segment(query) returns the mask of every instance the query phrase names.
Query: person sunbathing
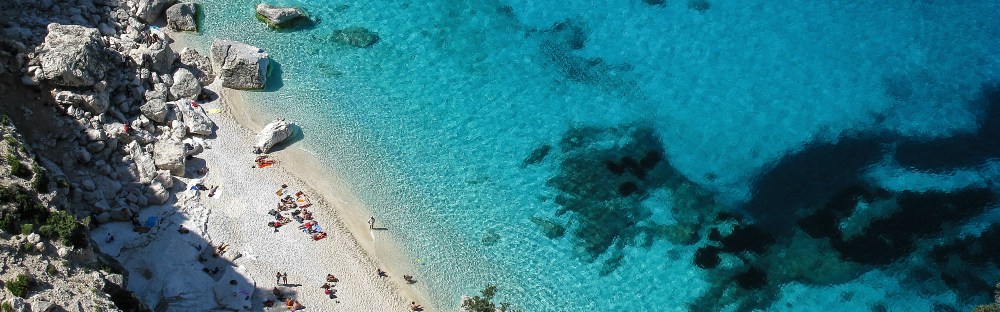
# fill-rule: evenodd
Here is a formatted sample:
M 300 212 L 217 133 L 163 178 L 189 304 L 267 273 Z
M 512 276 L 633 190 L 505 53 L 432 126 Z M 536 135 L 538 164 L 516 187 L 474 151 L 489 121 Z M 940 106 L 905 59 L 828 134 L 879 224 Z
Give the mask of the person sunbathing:
M 424 309 L 419 305 L 415 304 L 415 302 L 411 302 L 409 308 L 413 311 L 421 311 Z
M 404 275 L 403 277 L 406 282 L 410 284 L 412 284 L 416 283 L 416 280 L 412 277 L 414 276 L 408 275 Z

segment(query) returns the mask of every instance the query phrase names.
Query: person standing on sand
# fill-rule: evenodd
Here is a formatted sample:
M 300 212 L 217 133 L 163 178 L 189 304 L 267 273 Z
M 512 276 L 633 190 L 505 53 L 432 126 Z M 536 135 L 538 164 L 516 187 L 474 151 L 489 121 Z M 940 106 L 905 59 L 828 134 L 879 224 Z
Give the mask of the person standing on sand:
M 281 272 L 277 272 L 276 275 L 276 284 L 281 284 L 281 280 L 282 274 Z
M 373 215 L 368 221 L 368 222 L 370 229 L 374 229 L 375 219 Z
M 287 278 L 288 276 L 286 271 L 282 276 L 283 283 L 287 285 L 288 283 Z

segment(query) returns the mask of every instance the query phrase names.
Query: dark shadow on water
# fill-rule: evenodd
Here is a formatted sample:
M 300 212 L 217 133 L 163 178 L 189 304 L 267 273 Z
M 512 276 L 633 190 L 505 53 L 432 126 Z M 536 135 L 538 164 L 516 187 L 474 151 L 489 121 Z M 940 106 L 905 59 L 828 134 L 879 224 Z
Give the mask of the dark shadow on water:
M 263 92 L 272 92 L 277 91 L 283 87 L 282 70 L 281 64 L 274 59 L 272 57 L 269 61 L 269 66 L 268 66 L 266 82 Z
M 279 28 L 273 30 L 280 33 L 290 33 L 302 31 L 307 31 L 316 29 L 318 25 L 322 23 L 322 19 L 315 17 L 310 16 L 297 19 L 289 22 L 283 26 Z

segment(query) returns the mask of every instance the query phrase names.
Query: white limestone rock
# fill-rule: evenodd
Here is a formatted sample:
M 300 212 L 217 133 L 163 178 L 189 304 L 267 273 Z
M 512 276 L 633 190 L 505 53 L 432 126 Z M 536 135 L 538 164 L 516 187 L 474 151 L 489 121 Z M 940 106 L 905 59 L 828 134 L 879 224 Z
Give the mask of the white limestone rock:
M 156 168 L 156 164 L 154 160 L 144 149 L 138 142 L 132 142 L 127 145 L 126 148 L 136 166 L 138 173 L 139 181 L 142 183 L 149 183 L 153 180 L 157 173 Z
M 178 99 L 183 99 L 194 100 L 202 92 L 202 86 L 194 74 L 186 68 L 177 68 L 173 75 L 173 84 L 170 88 L 170 92 Z
M 200 105 L 196 107 L 192 104 L 193 102 L 185 100 L 182 100 L 173 102 L 174 104 L 182 114 L 184 126 L 187 128 L 187 133 L 190 133 L 207 136 L 212 134 L 214 126 L 214 122 L 210 119 L 205 111 Z
M 154 144 L 153 156 L 153 160 L 156 166 L 156 169 L 167 170 L 174 176 L 183 176 L 185 169 L 185 157 L 183 144 L 178 140 L 162 140 Z
M 269 55 L 259 48 L 238 42 L 225 40 L 214 40 L 211 55 L 213 66 L 219 69 L 218 75 L 222 82 L 223 87 L 235 89 L 261 89 L 265 87 L 269 62 Z
M 262 153 L 266 153 L 277 144 L 291 137 L 294 131 L 290 123 L 280 117 L 273 122 L 265 125 L 257 137 L 256 144 L 253 146 L 255 150 Z

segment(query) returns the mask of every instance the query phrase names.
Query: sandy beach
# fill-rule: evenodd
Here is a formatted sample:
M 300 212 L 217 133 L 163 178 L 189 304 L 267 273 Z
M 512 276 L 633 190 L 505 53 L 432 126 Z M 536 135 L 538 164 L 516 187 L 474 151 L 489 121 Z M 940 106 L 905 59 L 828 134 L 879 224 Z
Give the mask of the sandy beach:
M 188 162 L 186 178 L 175 178 L 173 188 L 176 198 L 162 205 L 148 208 L 139 213 L 138 220 L 156 220 L 147 234 L 134 233 L 128 223 L 107 224 L 91 232 L 102 251 L 116 257 L 131 275 L 129 288 L 146 303 L 173 302 L 169 310 L 214 308 L 220 306 L 265 309 L 264 301 L 276 299 L 271 290 L 276 286 L 286 298 L 293 298 L 312 311 L 409 311 L 409 302 L 426 305 L 422 283 L 410 284 L 403 279 L 403 274 L 412 274 L 405 257 L 395 243 L 391 229 L 369 229 L 367 222 L 371 215 L 347 184 L 307 152 L 294 144 L 280 145 L 268 155 L 276 164 L 265 168 L 255 168 L 252 147 L 256 134 L 267 122 L 282 116 L 259 116 L 253 114 L 239 91 L 223 89 L 218 81 L 207 87 L 220 96 L 216 100 L 200 104 L 217 126 L 213 136 L 206 138 L 207 148 Z M 286 185 L 282 195 L 306 194 L 312 205 L 308 209 L 328 236 L 317 241 L 298 227 L 300 223 L 293 221 L 277 229 L 268 225 L 276 219 L 268 212 L 280 204 L 281 197 L 275 193 Z M 324 292 L 327 274 L 337 276 L 335 298 Z M 201 292 L 215 293 L 215 303 L 192 300 Z M 208 257 L 212 248 L 227 245 L 227 251 L 217 259 Z M 176 41 L 172 45 L 176 52 L 187 46 L 181 36 L 170 34 Z M 217 189 L 211 197 L 208 190 L 191 189 L 198 184 Z M 276 281 L 276 272 L 287 273 L 287 281 Z M 284 304 L 276 301 L 274 310 L 286 310 Z M 209 169 L 203 177 L 197 170 L 202 167 Z M 109 233 L 117 238 L 112 241 L 104 239 Z M 387 276 L 377 276 L 380 268 Z

